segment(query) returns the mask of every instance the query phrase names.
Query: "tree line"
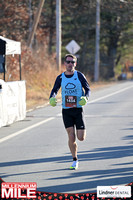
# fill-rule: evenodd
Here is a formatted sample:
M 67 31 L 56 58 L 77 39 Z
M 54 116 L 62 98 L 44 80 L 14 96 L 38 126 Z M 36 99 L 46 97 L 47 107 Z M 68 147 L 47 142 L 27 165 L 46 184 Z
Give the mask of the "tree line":
M 114 77 L 114 70 L 121 60 L 125 53 L 129 53 L 133 41 L 133 36 L 132 32 L 133 24 L 133 0 L 101 0 L 100 9 L 100 76 L 106 79 Z M 78 53 L 79 57 L 78 62 L 78 68 L 85 73 L 88 73 L 93 80 L 94 73 L 95 49 L 96 16 L 96 1 L 92 0 L 61 0 L 62 7 L 62 14 L 61 12 L 62 20 L 62 59 L 67 52 L 65 47 L 71 40 L 75 40 L 79 44 L 81 48 Z M 1 0 L 0 5 L 0 35 L 4 36 L 8 38 L 20 41 L 26 45 L 28 38 L 38 6 L 39 2 L 38 0 L 8 0 L 10 1 Z M 32 46 L 33 49 L 37 49 L 43 45 L 47 45 L 49 55 L 55 54 L 56 40 L 56 0 L 45 0 L 45 1 L 41 15 Z M 129 49 L 129 51 L 127 52 L 126 49 Z

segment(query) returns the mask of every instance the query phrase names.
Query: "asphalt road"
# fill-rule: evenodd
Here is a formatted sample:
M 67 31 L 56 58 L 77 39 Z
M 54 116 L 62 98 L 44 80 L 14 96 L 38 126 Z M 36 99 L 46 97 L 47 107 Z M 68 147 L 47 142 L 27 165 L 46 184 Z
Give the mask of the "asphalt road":
M 61 114 L 61 107 L 60 103 L 54 108 L 47 106 L 27 113 L 27 116 L 25 120 L 15 123 L 10 126 L 0 128 L 0 177 L 7 182 L 37 182 L 37 191 L 52 192 L 71 193 L 96 192 L 97 186 L 118 185 L 124 185 L 133 182 L 133 81 L 127 81 L 116 83 L 94 91 L 92 90 L 90 99 L 88 103 L 84 108 L 85 118 L 86 122 L 87 136 L 84 142 L 78 141 L 79 170 L 69 170 L 72 160 L 67 144 L 67 135 L 63 125 Z

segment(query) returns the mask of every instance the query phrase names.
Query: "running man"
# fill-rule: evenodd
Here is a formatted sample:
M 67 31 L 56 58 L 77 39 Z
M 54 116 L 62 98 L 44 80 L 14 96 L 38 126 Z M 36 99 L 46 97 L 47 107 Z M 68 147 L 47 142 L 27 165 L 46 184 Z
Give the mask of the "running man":
M 85 76 L 80 72 L 76 70 L 75 69 L 77 63 L 77 59 L 74 55 L 70 54 L 66 54 L 64 64 L 66 68 L 66 71 L 61 74 L 57 77 L 53 88 L 50 95 L 49 101 L 50 105 L 54 107 L 57 103 L 57 99 L 55 98 L 61 86 L 62 94 L 62 114 L 64 125 L 68 134 L 68 144 L 73 158 L 73 162 L 70 168 L 71 169 L 77 169 L 78 167 L 77 147 L 76 138 L 77 135 L 78 140 L 83 141 L 85 138 L 86 134 L 85 125 L 83 117 L 83 111 L 82 107 L 86 104 L 89 97 L 90 89 L 89 90 L 89 85 Z M 75 133 L 75 129 L 76 127 L 76 131 Z

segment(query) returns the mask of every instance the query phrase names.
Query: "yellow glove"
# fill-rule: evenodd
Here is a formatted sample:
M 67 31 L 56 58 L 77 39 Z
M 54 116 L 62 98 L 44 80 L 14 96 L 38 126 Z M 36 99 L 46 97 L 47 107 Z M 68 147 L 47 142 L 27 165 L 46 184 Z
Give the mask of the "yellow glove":
M 79 99 L 81 99 L 79 102 L 80 105 L 83 106 L 87 103 L 87 97 L 83 96 Z
M 53 97 L 52 96 L 49 100 L 50 105 L 54 107 L 55 107 L 57 103 L 57 99 Z

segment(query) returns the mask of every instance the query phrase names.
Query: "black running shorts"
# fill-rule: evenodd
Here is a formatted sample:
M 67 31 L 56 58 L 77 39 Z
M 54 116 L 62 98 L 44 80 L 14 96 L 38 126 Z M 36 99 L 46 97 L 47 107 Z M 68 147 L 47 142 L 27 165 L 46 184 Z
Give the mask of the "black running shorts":
M 81 108 L 70 108 L 68 109 L 62 109 L 63 123 L 64 121 L 65 128 L 73 127 L 76 126 L 76 129 L 85 129 L 84 119 L 83 114 L 83 109 Z

